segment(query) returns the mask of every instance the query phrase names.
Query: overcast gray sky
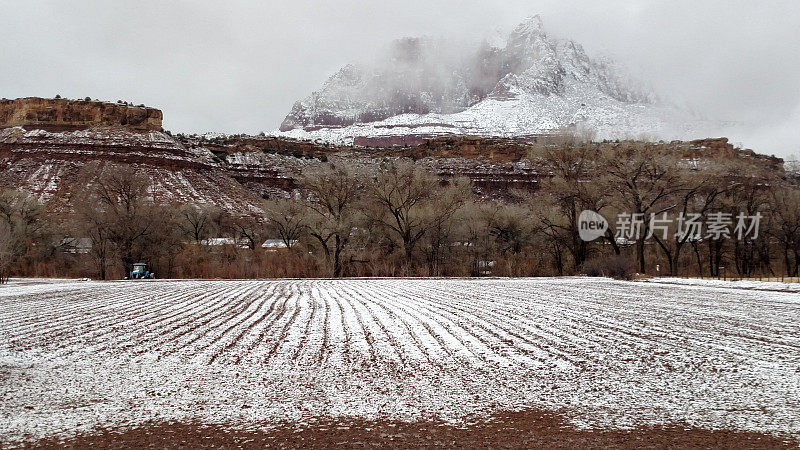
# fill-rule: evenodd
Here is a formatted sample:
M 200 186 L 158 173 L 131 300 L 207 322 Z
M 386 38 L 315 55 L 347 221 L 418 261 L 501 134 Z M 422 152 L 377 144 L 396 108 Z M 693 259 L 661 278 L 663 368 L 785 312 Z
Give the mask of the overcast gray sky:
M 0 97 L 13 98 L 27 96 L 122 99 L 164 109 L 164 127 L 173 131 L 196 132 L 212 131 L 254 133 L 276 129 L 295 101 L 306 96 L 342 65 L 373 56 L 384 44 L 399 37 L 424 35 L 476 40 L 498 29 L 508 30 L 528 16 L 540 14 L 549 33 L 581 42 L 590 54 L 611 56 L 654 87 L 665 98 L 687 104 L 708 118 L 739 121 L 731 139 L 762 152 L 787 156 L 800 150 L 800 1 L 752 1 L 517 1 L 444 0 L 320 1 L 296 0 L 240 1 L 212 1 L 4 0 L 0 17 Z

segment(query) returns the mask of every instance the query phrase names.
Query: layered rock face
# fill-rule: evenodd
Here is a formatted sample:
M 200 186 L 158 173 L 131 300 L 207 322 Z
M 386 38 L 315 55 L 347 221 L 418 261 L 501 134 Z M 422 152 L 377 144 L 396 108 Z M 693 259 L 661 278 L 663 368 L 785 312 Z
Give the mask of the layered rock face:
M 43 203 L 49 203 L 57 209 L 71 207 L 73 197 L 81 195 L 105 167 L 114 167 L 147 175 L 151 184 L 150 194 L 153 200 L 162 204 L 184 203 L 211 204 L 233 213 L 240 213 L 255 210 L 259 201 L 259 196 L 235 180 L 217 158 L 206 149 L 187 147 L 169 135 L 159 131 L 137 132 L 118 127 L 102 127 L 96 125 L 87 130 L 65 131 L 52 131 L 14 127 L 0 129 L 0 187 L 7 189 L 20 189 L 30 192 Z
M 56 131 L 78 130 L 94 126 L 122 127 L 130 130 L 141 131 L 162 131 L 162 111 L 154 108 L 130 106 L 125 104 L 93 101 L 62 99 L 48 99 L 33 97 L 10 100 L 0 100 L 0 128 L 18 126 Z
M 146 174 L 149 179 L 152 199 L 161 204 L 212 204 L 234 215 L 259 213 L 262 198 L 303 196 L 301 177 L 316 167 L 329 163 L 377 172 L 386 161 L 401 158 L 412 159 L 440 176 L 443 181 L 458 177 L 470 178 L 477 194 L 485 198 L 501 198 L 517 190 L 536 191 L 543 177 L 549 176 L 540 163 L 530 157 L 535 146 L 526 140 L 461 136 L 441 137 L 402 147 L 363 148 L 359 146 L 322 144 L 271 136 L 176 136 L 160 131 L 134 128 L 160 126 L 160 111 L 152 108 L 133 108 L 96 102 L 44 101 L 21 99 L 12 107 L 6 104 L 0 128 L 0 188 L 25 190 L 58 209 L 70 209 L 74 196 L 80 196 L 107 165 Z M 780 170 L 782 161 L 735 148 L 723 138 L 688 142 L 658 143 L 665 152 L 677 152 L 690 161 L 745 157 L 762 159 L 771 169 Z M 136 117 L 140 119 L 121 124 L 123 118 Z M 104 109 L 107 104 L 121 109 Z
M 411 158 L 446 180 L 458 177 L 470 178 L 477 194 L 485 198 L 502 198 L 517 190 L 536 191 L 542 178 L 550 176 L 542 165 L 530 157 L 533 145 L 518 140 L 465 137 L 443 137 L 426 141 L 417 146 L 371 149 L 348 146 L 321 145 L 266 136 L 239 136 L 208 139 L 200 136 L 174 137 L 162 132 L 135 132 L 119 127 L 96 127 L 86 130 L 57 132 L 19 127 L 0 128 L 0 188 L 27 190 L 44 202 L 68 209 L 73 197 L 85 191 L 95 172 L 109 165 L 146 174 L 152 183 L 150 191 L 154 201 L 165 204 L 193 203 L 214 205 L 236 216 L 260 211 L 260 199 L 303 195 L 301 177 L 316 167 L 326 164 L 357 167 L 367 171 L 379 171 L 382 163 L 399 158 Z M 688 161 L 710 161 L 737 158 L 756 158 L 771 170 L 782 170 L 782 161 L 734 148 L 725 138 L 685 142 L 657 143 L 666 152 L 676 152 Z

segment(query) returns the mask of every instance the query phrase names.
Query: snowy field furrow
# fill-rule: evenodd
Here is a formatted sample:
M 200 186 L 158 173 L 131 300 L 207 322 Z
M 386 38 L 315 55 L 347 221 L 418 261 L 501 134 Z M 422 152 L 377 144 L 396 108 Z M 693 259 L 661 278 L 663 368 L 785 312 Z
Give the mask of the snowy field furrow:
M 391 309 L 385 307 L 383 302 L 375 301 L 371 292 L 367 293 L 360 288 L 363 281 L 354 282 L 350 291 L 354 298 L 359 298 L 368 315 L 374 318 L 375 323 L 385 338 L 385 344 L 379 347 L 384 355 L 391 353 L 396 354 L 404 366 L 412 362 L 423 361 L 430 362 L 430 358 L 426 354 L 424 348 L 420 345 L 419 340 L 410 330 L 407 324 L 400 319 Z M 346 289 L 346 286 L 336 286 Z
M 426 295 L 422 295 L 415 289 L 407 289 L 408 297 L 402 296 L 407 299 L 412 298 L 422 315 L 433 319 L 436 327 L 444 330 L 441 340 L 448 340 L 462 359 L 469 364 L 488 361 L 487 355 L 494 354 L 491 343 L 483 337 L 481 332 L 474 333 L 475 328 L 469 329 L 469 322 L 461 319 L 458 314 L 453 314 L 446 305 L 432 300 L 436 292 L 428 290 Z M 390 289 L 393 295 L 399 295 Z
M 266 347 L 267 337 L 274 329 L 274 324 L 278 322 L 287 312 L 287 305 L 293 297 L 290 295 L 286 295 L 285 286 L 276 286 L 275 297 L 270 305 L 270 309 L 254 326 L 252 333 L 243 338 L 240 349 L 236 352 L 235 364 L 251 364 L 255 361 L 264 359 L 267 351 Z
M 547 353 L 541 347 L 529 346 L 523 350 L 511 345 L 516 335 L 509 333 L 501 325 L 506 321 L 502 319 L 499 323 L 484 319 L 477 309 L 473 308 L 469 305 L 465 307 L 458 307 L 465 302 L 447 295 L 446 291 L 440 291 L 429 286 L 421 291 L 414 289 L 410 290 L 415 294 L 414 301 L 423 304 L 427 302 L 426 298 L 433 299 L 431 311 L 448 314 L 463 331 L 480 341 L 485 350 L 480 353 L 501 364 L 508 364 L 515 359 L 519 359 L 532 365 L 536 359 L 541 360 Z
M 247 309 L 240 314 L 216 327 L 220 332 L 211 340 L 205 344 L 205 348 L 199 354 L 200 359 L 207 360 L 209 364 L 213 363 L 216 359 L 224 354 L 233 355 L 232 349 L 240 336 L 247 333 L 253 324 L 257 323 L 259 315 L 265 315 L 269 310 L 269 305 L 276 299 L 271 295 L 275 290 L 274 284 L 266 286 L 256 286 L 245 298 L 249 304 Z
M 260 297 L 261 301 L 258 310 L 253 312 L 246 320 L 240 322 L 234 331 L 229 335 L 224 344 L 224 348 L 220 349 L 215 353 L 214 358 L 215 359 L 221 356 L 227 358 L 227 362 L 232 362 L 238 364 L 243 355 L 247 355 L 249 351 L 259 340 L 265 323 L 276 316 L 282 295 L 277 285 L 273 284 L 265 288 Z
M 0 443 L 61 434 L 103 426 L 128 426 L 147 421 L 194 421 L 252 427 L 287 420 L 305 422 L 318 418 L 350 418 L 410 420 L 433 417 L 457 423 L 499 411 L 529 408 L 557 410 L 582 427 L 616 427 L 676 423 L 800 436 L 800 294 L 790 283 L 740 283 L 663 279 L 635 282 L 582 278 L 510 279 L 191 281 L 102 282 L 55 280 L 13 280 L 0 291 Z
M 290 284 L 290 290 L 291 302 L 286 312 L 274 328 L 275 333 L 268 335 L 264 342 L 269 347 L 269 351 L 266 353 L 264 362 L 271 362 L 275 365 L 280 364 L 273 362 L 283 357 L 284 361 L 288 353 L 286 347 L 290 349 L 297 345 L 302 337 L 299 331 L 294 331 L 294 324 L 307 328 L 313 313 L 314 303 L 309 301 L 307 293 L 296 284 Z M 301 317 L 300 321 L 297 320 Z
M 225 331 L 225 326 L 233 322 L 238 314 L 245 314 L 252 306 L 251 294 L 261 287 L 257 284 L 238 285 L 231 292 L 224 297 L 229 297 L 230 301 L 220 308 L 216 308 L 213 312 L 195 315 L 190 323 L 168 342 L 167 349 L 163 351 L 165 355 L 177 355 L 202 358 L 202 352 L 207 346 L 216 341 L 217 337 Z
M 134 315 L 128 320 L 121 323 L 118 328 L 126 331 L 122 333 L 114 329 L 106 329 L 107 335 L 97 341 L 98 351 L 127 347 L 131 347 L 140 353 L 144 353 L 167 344 L 175 333 L 179 333 L 192 322 L 193 318 L 202 316 L 206 312 L 211 312 L 230 299 L 227 295 L 220 295 L 220 291 L 199 287 L 195 289 L 183 290 L 175 296 L 173 304 L 161 309 L 155 304 L 150 313 L 140 318 Z
M 20 335 L 27 333 L 49 333 L 66 327 L 73 329 L 91 321 L 92 323 L 96 322 L 100 312 L 110 309 L 118 310 L 128 308 L 135 310 L 140 310 L 152 305 L 141 302 L 142 293 L 136 292 L 127 293 L 106 303 L 99 304 L 94 301 L 98 293 L 87 290 L 80 293 L 72 293 L 65 296 L 58 296 L 50 302 L 26 305 L 22 307 L 29 312 L 28 318 L 16 321 L 8 320 L 9 325 L 15 322 L 14 326 L 20 330 Z M 15 303 L 20 299 L 15 299 L 11 302 Z M 17 322 L 27 322 L 23 325 Z
M 551 360 L 554 355 L 559 358 L 561 363 L 571 364 L 574 360 L 574 356 L 553 347 L 548 339 L 540 333 L 535 333 L 533 338 L 528 334 L 533 326 L 529 325 L 530 321 L 523 321 L 521 325 L 525 330 L 519 328 L 520 322 L 514 312 L 509 312 L 507 307 L 501 302 L 500 296 L 485 293 L 490 289 L 477 291 L 467 290 L 467 295 L 452 298 L 445 289 L 438 289 L 433 286 L 428 286 L 429 291 L 439 291 L 442 296 L 440 300 L 441 308 L 452 310 L 455 315 L 463 317 L 472 317 L 473 321 L 494 337 L 492 347 L 495 352 L 505 357 L 506 361 L 517 360 L 530 363 L 534 359 L 547 355 Z M 494 308 L 484 308 L 485 304 L 493 304 Z
M 122 297 L 116 302 L 106 306 L 103 317 L 93 314 L 86 314 L 80 323 L 70 321 L 58 320 L 63 328 L 67 329 L 78 336 L 70 346 L 59 349 L 64 354 L 75 352 L 91 353 L 106 352 L 114 353 L 122 349 L 143 350 L 136 343 L 136 338 L 145 334 L 149 330 L 158 329 L 158 336 L 163 335 L 164 329 L 161 323 L 171 318 L 185 315 L 184 307 L 189 304 L 196 304 L 206 298 L 198 288 L 186 291 L 182 291 L 174 297 L 172 302 L 157 294 L 149 295 L 134 291 Z M 144 294 L 149 301 L 141 302 Z M 119 316 L 127 317 L 129 319 L 120 321 Z
M 440 361 L 445 358 L 453 358 L 454 342 L 458 345 L 458 341 L 449 336 L 449 344 L 445 342 L 441 328 L 433 319 L 433 315 L 418 312 L 420 303 L 405 297 L 400 293 L 378 287 L 374 292 L 372 301 L 381 303 L 396 317 L 400 319 L 412 335 L 414 340 L 418 343 L 430 362 Z
M 343 298 L 350 304 L 357 323 L 363 331 L 364 338 L 369 349 L 371 364 L 379 362 L 385 365 L 394 366 L 402 363 L 402 351 L 394 344 L 393 335 L 387 332 L 386 327 L 379 322 L 378 317 L 370 310 L 368 301 L 363 298 L 360 291 L 349 289 L 347 284 L 342 284 L 331 290 L 332 294 Z
M 537 307 L 547 313 L 543 320 L 552 326 L 547 331 L 556 337 L 555 342 L 570 343 L 572 349 L 591 348 L 583 355 L 590 359 L 597 354 L 595 346 L 600 347 L 613 345 L 619 347 L 618 351 L 627 353 L 633 356 L 644 353 L 643 349 L 655 350 L 664 338 L 671 339 L 671 330 L 663 328 L 656 328 L 652 326 L 663 322 L 666 317 L 661 317 L 655 303 L 650 310 L 639 310 L 633 307 L 638 297 L 625 298 L 631 294 L 624 292 L 617 292 L 612 288 L 608 289 L 607 298 L 614 299 L 613 302 L 583 298 L 579 290 L 565 286 L 556 295 L 560 301 Z M 518 298 L 524 291 L 509 288 L 501 297 Z M 571 299 L 573 307 L 568 309 L 558 306 Z

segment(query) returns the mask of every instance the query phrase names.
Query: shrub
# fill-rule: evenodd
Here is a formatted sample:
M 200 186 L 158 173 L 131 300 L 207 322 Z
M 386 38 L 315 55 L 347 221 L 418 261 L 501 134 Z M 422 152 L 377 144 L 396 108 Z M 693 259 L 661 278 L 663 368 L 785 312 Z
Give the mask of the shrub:
M 583 273 L 588 276 L 595 277 L 600 277 L 605 276 L 617 279 L 629 280 L 633 279 L 636 273 L 636 265 L 634 259 L 618 255 L 606 258 L 587 261 L 583 265 Z

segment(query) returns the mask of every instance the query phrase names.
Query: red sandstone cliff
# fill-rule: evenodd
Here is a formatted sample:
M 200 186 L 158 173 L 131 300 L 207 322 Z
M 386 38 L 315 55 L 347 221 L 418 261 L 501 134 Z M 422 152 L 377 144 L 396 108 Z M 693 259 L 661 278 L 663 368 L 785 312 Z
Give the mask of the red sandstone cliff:
M 0 101 L 0 127 L 19 126 L 57 131 L 85 129 L 94 126 L 122 127 L 129 130 L 142 131 L 160 131 L 162 127 L 162 120 L 163 116 L 161 110 L 155 108 L 130 106 L 122 103 L 114 103 L 95 101 L 60 99 L 48 99 L 32 97 L 10 100 L 4 99 Z

